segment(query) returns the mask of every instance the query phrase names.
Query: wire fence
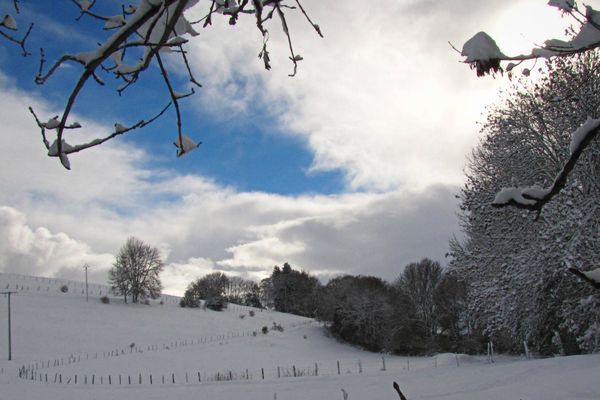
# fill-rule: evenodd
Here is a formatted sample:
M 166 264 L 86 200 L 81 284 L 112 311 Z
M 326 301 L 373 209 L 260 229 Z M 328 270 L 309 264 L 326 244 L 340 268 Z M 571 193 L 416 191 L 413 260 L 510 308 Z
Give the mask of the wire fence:
M 442 357 L 416 358 L 384 356 L 378 359 L 360 360 L 342 360 L 314 362 L 309 365 L 305 363 L 271 366 L 267 368 L 255 366 L 251 368 L 239 369 L 232 369 L 208 372 L 204 371 L 183 371 L 157 374 L 138 372 L 130 374 L 116 373 L 92 374 L 51 372 L 36 369 L 32 366 L 22 367 L 19 371 L 19 377 L 26 380 L 46 384 L 70 385 L 179 385 L 200 384 L 210 382 L 227 382 L 244 380 L 263 381 L 268 381 L 306 377 L 322 378 L 345 375 L 359 375 L 366 373 L 371 375 L 379 373 L 392 373 L 396 374 L 410 371 L 437 368 L 456 368 L 461 366 L 461 356 L 446 354 Z M 471 357 L 468 362 L 473 362 Z M 480 360 L 476 362 L 485 362 Z

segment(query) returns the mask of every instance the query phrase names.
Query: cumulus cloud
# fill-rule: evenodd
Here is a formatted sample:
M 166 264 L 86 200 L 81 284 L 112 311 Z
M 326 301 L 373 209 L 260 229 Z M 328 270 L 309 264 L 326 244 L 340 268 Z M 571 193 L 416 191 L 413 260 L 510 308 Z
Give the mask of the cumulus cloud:
M 334 6 L 326 2 L 308 2 L 305 6 L 312 19 L 319 23 L 325 35 L 324 40 L 318 37 L 300 14 L 288 13 L 295 50 L 304 57 L 296 77 L 287 78 L 291 67 L 287 42 L 276 23 L 270 29 L 270 44 L 273 70 L 265 72 L 256 57 L 262 42 L 252 18 L 241 18 L 233 32 L 224 18 L 215 18 L 212 27 L 203 31 L 203 40 L 192 41 L 194 62 L 193 66 L 207 86 L 196 99 L 206 108 L 226 119 L 229 115 L 268 113 L 284 127 L 281 131 L 301 137 L 314 154 L 311 171 L 344 170 L 349 189 L 392 191 L 398 188 L 423 188 L 438 183 L 461 184 L 463 177 L 464 157 L 477 141 L 478 129 L 475 123 L 506 81 L 476 78 L 447 43 L 451 41 L 459 47 L 476 32 L 486 28 L 507 50 L 514 51 L 532 45 L 545 35 L 558 33 L 565 27 L 558 14 L 542 2 L 534 5 L 531 1 L 471 0 L 445 1 L 382 0 L 375 4 L 353 1 L 336 2 Z
M 112 255 L 95 253 L 88 244 L 72 238 L 63 232 L 54 233 L 44 227 L 33 227 L 29 225 L 26 216 L 14 208 L 1 206 L 0 211 L 0 271 L 34 275 L 54 276 L 82 280 L 82 267 L 85 263 L 96 266 L 95 270 L 90 271 L 92 278 L 104 275 L 114 259 Z
M 360 204 L 348 209 L 321 215 L 313 215 L 250 228 L 256 239 L 229 248 L 230 258 L 220 261 L 221 265 L 244 267 L 273 265 L 288 261 L 293 265 L 309 270 L 326 278 L 342 273 L 374 275 L 390 279 L 396 278 L 406 264 L 427 257 L 444 262 L 448 239 L 457 232 L 456 219 L 453 212 L 456 208 L 455 187 L 435 186 L 419 192 L 397 192 L 373 196 L 369 200 L 367 205 Z
M 337 2 L 335 8 L 324 2 L 306 3 L 307 9 L 325 32 L 326 39 L 318 38 L 302 18 L 289 18 L 296 50 L 304 56 L 297 78 L 288 78 L 287 44 L 274 25 L 270 42 L 274 69 L 266 73 L 256 58 L 262 42 L 251 18 L 242 18 L 232 33 L 225 20 L 217 23 L 192 42 L 194 63 L 205 84 L 196 100 L 215 115 L 234 124 L 256 113 L 270 117 L 278 126 L 265 128 L 300 137 L 314 154 L 313 171 L 340 169 L 347 176 L 347 193 L 329 196 L 311 194 L 292 196 L 239 191 L 219 185 L 208 177 L 160 169 L 152 165 L 150 155 L 121 140 L 72 157 L 74 169 L 67 173 L 55 159 L 46 158 L 37 129 L 26 107 L 32 104 L 41 115 L 56 115 L 54 106 L 36 96 L 19 91 L 0 74 L 1 105 L 0 116 L 5 134 L 0 136 L 0 147 L 7 150 L 0 159 L 0 198 L 2 225 L 0 229 L 0 270 L 77 278 L 85 261 L 92 266 L 93 278 L 102 283 L 119 247 L 132 235 L 160 248 L 166 264 L 162 282 L 169 293 L 180 293 L 191 280 L 215 270 L 257 279 L 269 273 L 274 265 L 289 262 L 325 278 L 342 273 L 368 274 L 394 279 L 406 264 L 426 256 L 443 261 L 449 237 L 458 232 L 455 194 L 462 179 L 464 156 L 477 140 L 476 118 L 494 96 L 500 80 L 478 80 L 448 47 L 447 39 L 459 44 L 480 29 L 490 25 L 499 6 L 509 9 L 522 2 L 460 0 L 456 2 L 431 2 L 383 0 L 365 12 L 365 2 Z M 79 134 L 84 140 L 111 127 L 76 116 L 87 127 Z

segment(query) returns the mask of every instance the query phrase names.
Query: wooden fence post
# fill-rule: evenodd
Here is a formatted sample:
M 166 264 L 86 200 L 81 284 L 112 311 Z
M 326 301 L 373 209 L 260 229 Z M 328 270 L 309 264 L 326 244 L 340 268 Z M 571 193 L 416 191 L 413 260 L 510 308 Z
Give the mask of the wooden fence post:
M 338 359 L 337 364 L 337 368 L 338 374 L 339 376 L 341 372 L 340 371 L 340 363 Z

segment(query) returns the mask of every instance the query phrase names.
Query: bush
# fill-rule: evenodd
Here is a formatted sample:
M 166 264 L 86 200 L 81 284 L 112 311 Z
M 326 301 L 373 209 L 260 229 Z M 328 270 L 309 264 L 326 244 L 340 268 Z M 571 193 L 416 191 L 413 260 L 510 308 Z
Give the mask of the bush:
M 244 319 L 245 318 L 245 314 L 240 314 L 239 317 L 240 319 Z
M 206 299 L 205 303 L 204 304 L 205 307 L 214 311 L 222 311 L 222 310 L 227 308 L 227 303 L 224 297 L 222 296 L 214 296 L 216 297 Z
M 263 326 L 262 328 L 262 332 L 263 334 L 267 334 L 269 332 L 269 328 L 267 326 Z
M 110 303 L 110 299 L 105 295 L 100 298 L 100 301 L 104 304 L 108 304 Z
M 285 331 L 284 330 L 283 326 L 280 324 L 276 324 L 278 323 L 273 322 L 273 325 L 271 329 L 274 330 L 281 332 Z
M 252 310 L 249 311 L 249 316 L 252 317 L 254 317 L 255 316 L 255 312 Z
M 67 293 L 69 289 L 67 285 L 65 285 L 67 284 L 63 285 L 60 287 L 60 291 L 63 293 Z

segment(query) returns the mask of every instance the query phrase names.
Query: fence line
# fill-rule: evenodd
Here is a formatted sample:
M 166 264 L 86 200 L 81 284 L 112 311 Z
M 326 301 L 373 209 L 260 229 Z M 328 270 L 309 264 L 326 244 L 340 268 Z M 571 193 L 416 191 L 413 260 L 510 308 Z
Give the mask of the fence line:
M 138 346 L 133 343 L 127 348 L 116 348 L 101 352 L 71 355 L 66 357 L 36 361 L 22 366 L 18 369 L 19 377 L 28 377 L 37 374 L 39 370 L 48 369 L 76 363 L 83 361 L 109 358 L 153 351 L 155 352 L 172 350 L 184 347 L 201 345 L 221 342 L 225 340 L 229 340 L 246 337 L 257 337 L 263 334 L 260 329 L 236 332 L 228 332 L 224 334 L 205 336 L 189 339 L 178 340 L 167 343 Z M 315 324 L 315 321 L 311 321 L 293 322 L 287 325 L 286 329 L 292 329 L 309 325 Z
M 226 382 L 244 380 L 252 380 L 257 381 L 306 377 L 328 377 L 342 375 L 359 375 L 365 373 L 393 373 L 408 372 L 412 370 L 443 367 L 448 368 L 452 367 L 456 368 L 460 367 L 458 355 L 454 355 L 457 363 L 451 362 L 439 367 L 437 357 L 427 358 L 398 358 L 382 356 L 379 361 L 364 362 L 360 359 L 353 361 L 342 361 L 316 362 L 310 365 L 294 364 L 269 368 L 259 367 L 241 369 L 237 371 L 230 369 L 209 373 L 198 371 L 173 372 L 160 374 L 138 372 L 131 374 L 84 374 L 78 373 L 70 374 L 54 373 L 54 375 L 23 367 L 19 371 L 19 377 L 26 380 L 47 384 L 70 385 L 115 385 L 119 386 L 142 385 L 169 385 L 200 384 L 210 382 Z

